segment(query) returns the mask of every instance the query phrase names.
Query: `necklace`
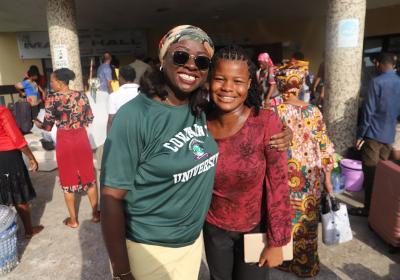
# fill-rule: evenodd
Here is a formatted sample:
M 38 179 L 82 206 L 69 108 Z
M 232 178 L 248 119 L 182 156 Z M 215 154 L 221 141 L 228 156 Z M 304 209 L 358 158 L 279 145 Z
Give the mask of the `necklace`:
M 168 98 L 169 97 L 165 97 L 165 99 L 162 99 L 163 102 L 169 105 L 176 106 L 173 104 L 172 103 Z
M 184 103 L 180 103 L 179 101 L 176 103 L 171 102 L 171 101 L 168 97 L 167 95 L 164 99 L 161 99 L 160 97 L 161 102 L 165 103 L 166 104 L 172 106 L 176 106 L 174 107 L 182 105 Z

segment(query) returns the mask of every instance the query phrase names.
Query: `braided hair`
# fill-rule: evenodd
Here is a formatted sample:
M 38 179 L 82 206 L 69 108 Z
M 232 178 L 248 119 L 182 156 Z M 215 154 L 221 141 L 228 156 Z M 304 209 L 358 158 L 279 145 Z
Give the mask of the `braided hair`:
M 254 107 L 255 113 L 257 116 L 262 106 L 261 93 L 260 88 L 257 82 L 256 72 L 257 68 L 250 58 L 246 52 L 242 47 L 235 45 L 229 45 L 219 50 L 213 57 L 212 62 L 212 66 L 211 71 L 212 74 L 219 60 L 223 59 L 228 60 L 239 61 L 243 61 L 247 63 L 251 81 L 250 87 L 248 91 L 248 95 L 245 101 L 245 105 L 250 108 Z

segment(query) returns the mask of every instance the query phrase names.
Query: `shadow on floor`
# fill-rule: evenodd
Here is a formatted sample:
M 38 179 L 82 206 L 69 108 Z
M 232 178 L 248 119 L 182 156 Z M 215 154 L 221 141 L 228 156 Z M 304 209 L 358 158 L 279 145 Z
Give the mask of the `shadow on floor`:
M 79 233 L 79 237 L 82 255 L 82 259 L 81 280 L 108 280 L 112 278 L 109 259 L 107 251 L 105 247 L 100 228 L 100 223 L 94 223 L 90 220 L 85 220 L 80 224 Z M 150 263 L 157 268 L 157 260 L 153 258 L 152 252 L 148 252 L 143 250 L 140 256 L 148 263 Z M 157 271 L 163 275 L 167 273 L 161 268 Z M 154 279 L 162 279 L 156 275 Z M 163 279 L 168 280 L 173 278 L 168 277 Z
M 269 277 L 270 280 L 295 280 L 306 279 L 304 278 L 300 278 L 296 276 L 292 273 L 284 272 L 276 269 L 272 269 L 270 272 Z M 326 266 L 322 264 L 321 263 L 321 268 L 320 273 L 316 276 L 312 278 L 308 278 L 308 279 L 321 280 L 335 280 L 340 279 L 337 275 Z
M 347 264 L 341 269 L 340 270 L 347 275 L 353 280 L 366 280 L 364 279 L 372 280 L 379 279 L 388 280 L 392 280 L 399 279 L 394 275 L 399 275 L 400 269 L 399 265 L 397 264 L 393 264 L 389 267 L 389 271 L 388 275 L 383 276 L 383 277 L 370 270 L 370 269 L 361 264 Z
M 36 194 L 36 198 L 30 202 L 32 223 L 33 226 L 40 225 L 42 217 L 46 208 L 46 204 L 52 201 L 53 197 L 54 188 L 56 183 L 57 172 L 29 172 Z M 24 232 L 23 225 L 20 219 L 18 219 L 18 224 L 19 228 L 18 235 L 18 251 L 20 260 L 23 256 L 24 252 L 30 241 L 30 240 L 24 238 Z M 46 224 L 45 229 L 46 231 Z
M 389 258 L 393 261 L 399 263 L 400 261 L 400 253 L 393 254 L 389 253 L 390 246 L 388 244 L 369 228 L 368 223 L 368 219 L 365 217 L 358 217 L 350 216 L 350 223 L 354 234 L 354 238 L 356 238 L 362 242 L 366 244 L 381 254 Z
M 102 237 L 99 223 L 95 224 L 90 220 L 86 220 L 80 223 L 79 232 L 79 238 L 82 255 L 82 262 L 81 275 L 80 279 L 85 280 L 107 280 L 112 278 L 108 256 Z
M 363 204 L 364 202 L 364 192 L 362 191 L 358 192 L 342 192 L 341 195 L 348 198 Z
M 400 253 L 393 254 L 389 253 L 391 247 L 372 230 L 368 225 L 368 218 L 364 217 L 353 216 L 349 215 L 350 223 L 352 229 L 354 234 L 354 238 L 356 238 L 362 242 L 366 244 L 381 254 L 386 256 L 392 260 L 396 262 L 400 262 Z M 364 199 L 364 191 L 358 192 L 345 192 L 340 195 L 362 203 L 363 203 Z M 347 209 L 353 207 L 338 197 L 339 200 L 347 205 Z
M 304 278 L 300 278 L 296 276 L 292 273 L 285 272 L 275 269 L 271 269 L 269 272 L 269 279 L 272 280 L 297 280 L 306 279 Z M 336 280 L 340 278 L 332 271 L 326 266 L 321 264 L 321 270 L 319 274 L 315 277 L 311 279 L 318 280 Z M 198 280 L 210 280 L 210 277 L 207 265 L 204 260 L 202 260 L 199 277 Z

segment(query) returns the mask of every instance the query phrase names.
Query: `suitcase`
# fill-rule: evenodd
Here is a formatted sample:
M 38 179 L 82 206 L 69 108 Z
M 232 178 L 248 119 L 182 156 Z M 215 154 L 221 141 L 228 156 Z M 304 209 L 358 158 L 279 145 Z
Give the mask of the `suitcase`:
M 24 101 L 19 101 L 14 104 L 14 110 L 13 112 L 18 126 L 23 134 L 25 134 L 29 133 L 32 128 L 33 125 L 32 120 L 32 110 L 31 106 L 28 102 Z
M 372 230 L 391 246 L 391 251 L 393 252 L 398 251 L 400 244 L 400 166 L 391 161 L 380 161 L 377 166 L 375 176 L 372 197 L 368 221 Z

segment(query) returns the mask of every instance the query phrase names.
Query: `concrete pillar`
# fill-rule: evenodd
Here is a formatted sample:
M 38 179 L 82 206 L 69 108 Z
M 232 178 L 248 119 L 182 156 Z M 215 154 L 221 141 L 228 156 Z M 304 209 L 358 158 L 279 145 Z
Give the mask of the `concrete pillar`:
M 358 99 L 360 88 L 363 43 L 364 37 L 364 29 L 366 9 L 366 0 L 330 0 L 328 4 L 326 31 L 325 64 L 325 82 L 326 102 L 324 108 L 325 117 L 330 137 L 333 141 L 337 152 L 343 154 L 350 147 L 354 146 L 355 141 L 358 104 Z
M 48 27 L 53 70 L 65 67 L 70 69 L 74 72 L 76 76 L 75 80 L 70 83 L 70 88 L 76 90 L 82 91 L 83 89 L 82 73 L 80 56 L 78 34 L 76 24 L 76 15 L 75 0 L 47 0 L 47 19 Z

